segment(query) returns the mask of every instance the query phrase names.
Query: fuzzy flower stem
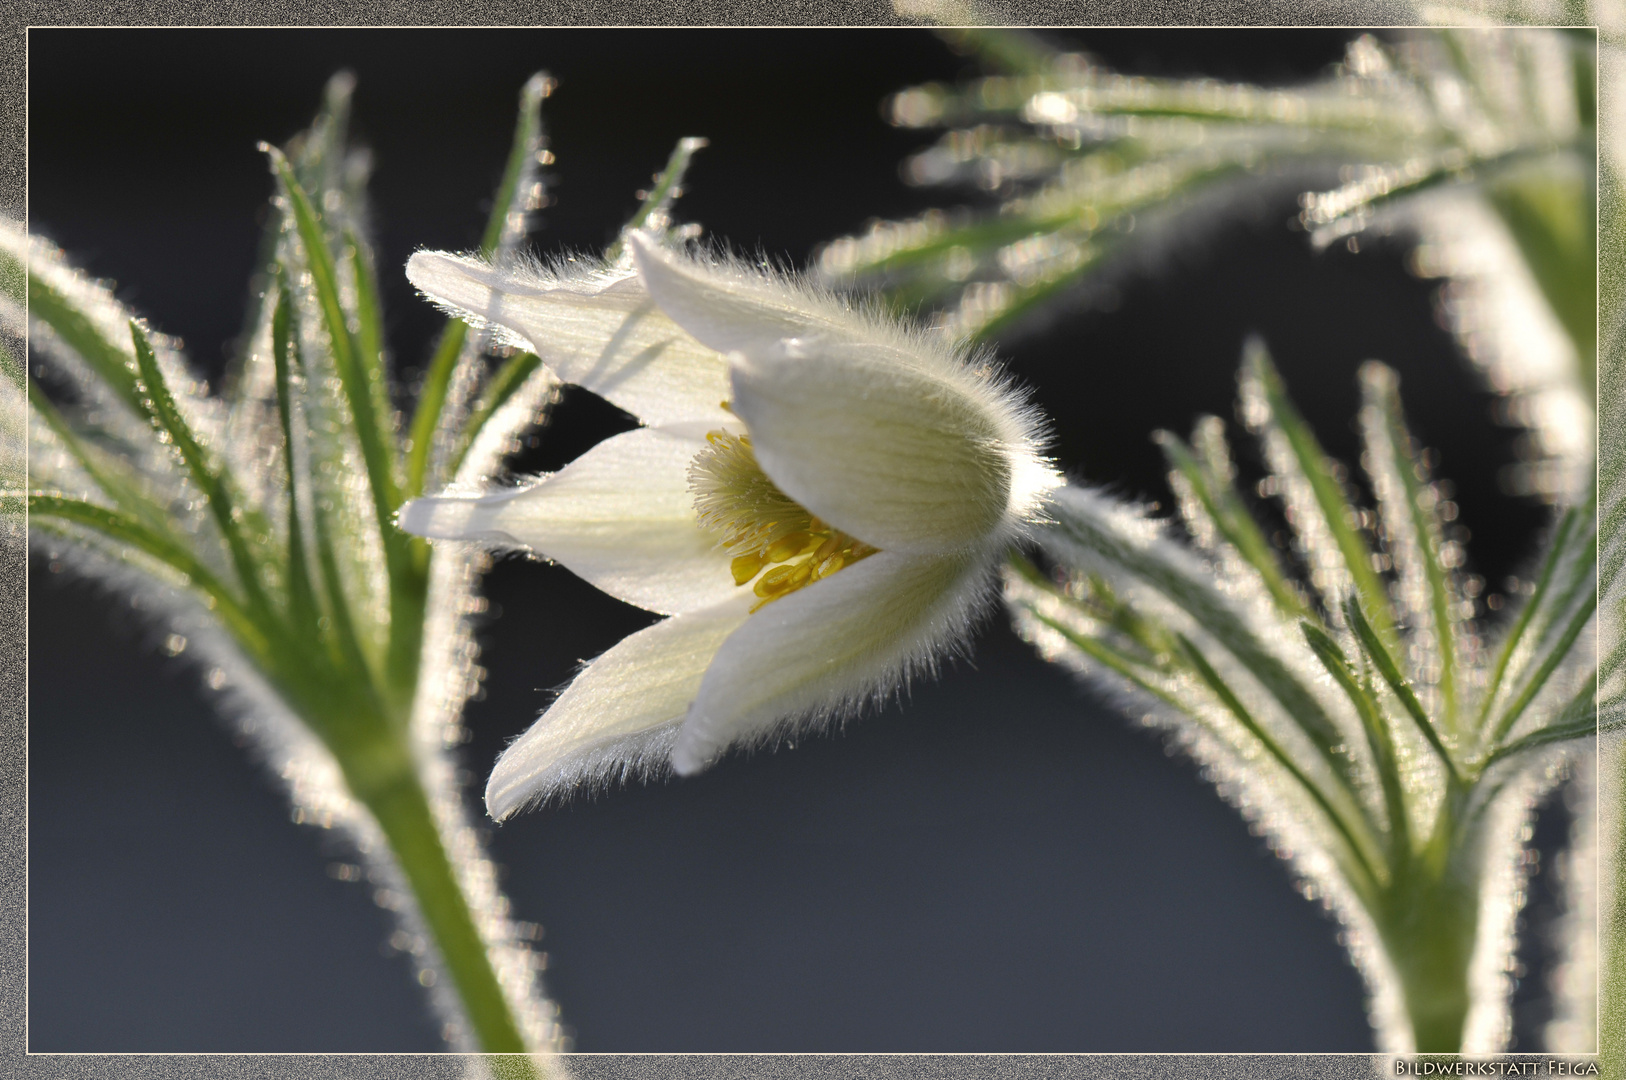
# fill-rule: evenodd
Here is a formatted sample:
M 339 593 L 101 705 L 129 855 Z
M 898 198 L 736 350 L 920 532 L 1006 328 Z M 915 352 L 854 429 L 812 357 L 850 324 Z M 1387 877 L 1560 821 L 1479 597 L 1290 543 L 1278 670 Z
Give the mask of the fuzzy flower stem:
M 1450 858 L 1446 840 L 1452 833 L 1446 813 L 1428 846 L 1405 864 L 1387 892 L 1377 916 L 1380 932 L 1396 965 L 1418 1053 L 1460 1053 L 1470 1003 L 1469 971 L 1478 925 L 1479 881 L 1463 860 Z
M 491 1053 L 523 1053 L 527 1047 L 511 1013 L 441 839 L 423 788 L 409 759 L 397 746 L 379 745 L 395 768 L 380 768 L 381 762 L 373 764 L 374 777 L 362 781 L 354 768 L 345 768 L 353 793 L 369 808 L 386 837 L 432 934 L 480 1046 Z

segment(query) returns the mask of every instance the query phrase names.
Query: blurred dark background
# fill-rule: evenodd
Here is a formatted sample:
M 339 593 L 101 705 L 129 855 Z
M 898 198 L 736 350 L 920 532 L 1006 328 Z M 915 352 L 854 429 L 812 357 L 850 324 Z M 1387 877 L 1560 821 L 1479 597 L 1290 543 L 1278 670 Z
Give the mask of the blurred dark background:
M 1186 762 L 1096 694 L 1035 659 L 998 618 L 978 640 L 975 658 L 886 712 L 780 753 L 732 758 L 698 779 L 622 790 L 520 818 L 491 834 L 518 916 L 544 925 L 548 984 L 581 1051 L 1357 1051 L 1371 1049 L 1360 983 L 1325 912 L 1296 895 L 1287 870 Z M 913 190 L 898 181 L 897 162 L 934 136 L 887 127 L 877 107 L 889 91 L 966 72 L 968 61 L 919 31 L 294 31 L 32 30 L 29 37 L 30 222 L 218 375 L 238 333 L 270 180 L 257 140 L 284 141 L 308 123 L 330 74 L 356 72 L 355 137 L 374 153 L 373 205 L 393 357 L 410 382 L 441 323 L 397 269 L 418 247 L 466 249 L 475 243 L 505 156 L 519 86 L 539 68 L 560 81 L 544 112 L 555 163 L 535 249 L 602 248 L 679 136 L 707 135 L 678 214 L 736 247 L 803 264 L 820 241 L 972 195 Z M 353 857 L 338 837 L 290 824 L 280 792 L 197 695 L 195 671 L 158 655 L 154 633 L 123 600 L 34 561 L 30 615 L 29 1049 L 35 1051 L 403 1051 L 439 1049 L 438 1028 L 369 891 L 329 872 Z M 1412 425 L 1456 484 L 1475 569 L 1497 588 L 1530 554 L 1545 514 L 1495 486 L 1517 433 L 1490 423 L 1490 402 L 1433 316 L 1430 284 L 1407 276 L 1399 244 L 1315 253 L 1288 227 L 1297 188 L 1281 182 L 1118 282 L 1106 298 L 1002 343 L 1002 353 L 1056 420 L 1056 455 L 1071 474 L 1170 506 L 1150 431 L 1232 411 L 1235 366 L 1246 334 L 1263 333 L 1301 406 L 1333 452 L 1354 461 L 1355 368 L 1374 356 L 1399 368 Z M 471 707 L 465 762 L 476 781 L 575 667 L 650 620 L 552 567 L 510 560 L 489 577 L 488 696 Z M 1131 71 L 1290 83 L 1338 61 L 1350 31 L 1104 31 L 1067 35 L 1106 62 Z M 629 420 L 586 394 L 569 394 L 525 466 L 554 469 Z M 1530 972 L 1516 1002 L 1518 1049 L 1532 1049 L 1545 1017 L 1543 928 L 1556 909 L 1546 874 L 1536 875 L 1522 957 Z M 1539 838 L 1550 852 L 1566 828 L 1558 810 L 1543 814 Z

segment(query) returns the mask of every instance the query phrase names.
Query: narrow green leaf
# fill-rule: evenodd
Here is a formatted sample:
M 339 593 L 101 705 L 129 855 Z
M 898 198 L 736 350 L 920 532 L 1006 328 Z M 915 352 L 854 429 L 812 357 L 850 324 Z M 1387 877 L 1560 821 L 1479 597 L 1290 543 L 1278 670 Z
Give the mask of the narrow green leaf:
M 299 601 L 299 606 L 309 605 L 318 611 L 315 638 L 335 671 L 336 686 L 346 686 L 360 695 L 354 702 L 357 717 L 388 715 L 378 687 L 380 675 L 369 658 L 346 588 L 345 572 L 340 563 L 340 547 L 333 526 L 334 508 L 313 486 L 309 501 L 311 538 L 316 560 L 312 568 L 302 552 L 299 556 L 308 584 L 308 599 Z M 299 307 L 288 289 L 288 267 L 279 267 L 277 304 L 286 320 L 280 349 L 274 347 L 274 363 L 278 364 L 279 420 L 284 421 L 285 448 L 292 428 L 292 417 L 301 400 L 292 391 L 309 386 L 310 375 L 299 347 Z M 309 473 L 299 473 L 291 486 L 290 499 L 294 498 L 299 487 L 312 482 Z M 292 562 L 296 535 L 291 526 L 298 506 L 291 503 L 289 549 Z M 391 616 L 396 616 L 394 579 L 392 575 Z M 277 326 L 273 323 L 273 345 L 277 346 Z M 299 533 L 303 533 L 304 521 L 300 514 Z
M 481 242 L 481 254 L 488 258 L 495 257 L 507 236 L 516 241 L 524 235 L 524 213 L 536 203 L 541 195 L 535 172 L 543 152 L 541 104 L 551 91 L 553 81 L 540 72 L 530 78 L 521 90 L 519 111 L 504 172 Z M 468 327 L 461 319 L 449 319 L 426 371 L 410 427 L 405 490 L 408 499 L 423 494 L 436 430 L 439 426 L 452 380 L 467 341 Z
M 93 483 L 116 504 L 119 509 L 159 533 L 172 535 L 170 515 L 141 494 L 138 477 L 122 459 L 111 457 L 86 444 L 33 380 L 27 380 L 27 397 L 33 416 L 44 424 L 79 464 Z
M 389 581 L 390 612 L 384 677 L 393 706 L 386 713 L 403 723 L 411 689 L 415 684 L 422 628 L 424 564 L 414 556 L 412 540 L 394 526 L 393 516 L 401 501 L 394 474 L 393 449 L 376 410 L 373 384 L 341 304 L 335 261 L 326 241 L 321 220 L 294 175 L 285 156 L 274 148 L 262 143 L 289 199 L 332 348 L 333 358 L 367 471 L 375 516 Z
M 1487 769 L 1495 763 L 1523 752 L 1563 741 L 1594 737 L 1601 732 L 1595 701 L 1595 677 L 1585 678 L 1583 687 L 1552 723 L 1496 750 L 1485 761 L 1483 767 Z M 1614 726 L 1621 726 L 1625 721 L 1617 720 Z
M 390 463 L 390 449 L 374 407 L 374 393 L 342 305 L 336 262 L 325 238 L 322 222 L 282 152 L 266 144 L 261 144 L 288 196 L 330 342 L 334 363 L 351 413 L 354 429 L 366 466 L 380 532 L 385 537 L 386 558 L 392 546 L 388 539 L 392 531 L 391 517 L 399 501 Z
M 1543 562 L 1533 594 L 1522 607 L 1516 620 L 1502 646 L 1483 697 L 1479 726 L 1483 728 L 1489 717 L 1509 664 L 1544 597 L 1548 595 L 1556 568 L 1566 548 L 1566 542 L 1577 521 L 1577 510 L 1571 507 L 1561 518 Z
M 1347 621 L 1364 653 L 1393 692 L 1420 732 L 1440 757 L 1453 779 L 1460 781 L 1462 777 L 1450 752 L 1387 648 L 1369 624 L 1356 598 L 1352 595 L 1346 599 L 1344 609 Z
M 78 309 L 65 297 L 36 275 L 30 274 L 28 281 L 28 306 L 30 317 L 46 324 L 69 346 L 77 352 L 118 398 L 142 416 L 145 412 L 137 386 L 137 368 L 133 357 L 103 335 L 88 315 Z
M 1075 610 L 1084 618 L 1106 630 L 1114 631 L 1119 638 L 1110 642 L 1104 633 L 1094 638 L 1132 662 L 1150 669 L 1162 670 L 1166 665 L 1167 658 L 1175 653 L 1175 644 L 1168 630 L 1117 597 L 1106 580 L 1101 575 L 1091 575 L 1083 596 L 1074 595 L 1072 590 L 1038 576 L 1024 574 L 1033 585 L 1059 602 Z
M 1283 384 L 1261 341 L 1250 340 L 1244 358 L 1245 397 L 1252 387 L 1268 415 L 1261 426 L 1278 433 L 1293 466 L 1309 485 L 1321 522 L 1342 557 L 1342 563 L 1379 635 L 1386 640 L 1395 640 L 1394 620 L 1384 585 L 1373 568 L 1371 551 L 1356 529 L 1357 513 L 1345 498 L 1331 462 L 1287 395 Z
M 94 532 L 113 544 L 131 547 L 175 570 L 212 601 L 212 607 L 249 655 L 263 661 L 271 654 L 268 642 L 255 618 L 229 588 L 189 550 L 170 537 L 151 529 L 138 520 L 118 511 L 79 500 L 49 494 L 35 493 L 27 497 L 28 512 L 34 517 L 57 520 Z
M 510 356 L 490 379 L 470 413 L 459 438 L 458 445 L 451 462 L 450 473 L 455 477 L 468 452 L 489 420 L 542 365 L 536 354 L 527 352 Z
M 1321 628 L 1308 620 L 1300 622 L 1301 631 L 1313 652 L 1353 705 L 1362 723 L 1384 795 L 1386 815 L 1390 824 L 1390 861 L 1397 866 L 1410 854 L 1410 828 L 1393 741 L 1379 704 L 1363 685 L 1335 640 Z
M 1051 507 L 1063 535 L 1125 573 L 1148 584 L 1185 611 L 1238 660 L 1281 705 L 1346 782 L 1353 783 L 1352 764 L 1335 749 L 1343 743 L 1342 735 L 1310 690 L 1299 683 L 1289 669 L 1265 648 L 1225 599 L 1216 592 L 1212 581 L 1198 579 L 1153 547 L 1140 546 L 1117 535 L 1109 525 L 1060 501 Z
M 1545 648 L 1558 628 L 1564 612 L 1569 611 L 1583 594 L 1589 590 L 1596 596 L 1598 575 L 1597 547 L 1599 538 L 1593 527 L 1593 507 L 1588 505 L 1579 508 L 1581 527 L 1571 539 L 1570 550 L 1565 553 L 1568 557 L 1570 573 L 1562 586 L 1556 592 L 1550 603 L 1543 602 L 1545 620 L 1537 634 L 1538 649 Z
M 345 152 L 355 78 L 350 72 L 336 72 L 325 85 L 322 100 L 310 126 L 290 140 L 286 151 L 297 178 L 316 204 L 327 208 L 335 198 L 345 205 L 347 219 L 354 220 L 354 207 L 365 185 L 365 171 L 356 168 Z M 265 307 L 275 293 L 273 282 L 278 271 L 279 253 L 285 230 L 285 211 L 273 203 L 260 234 L 245 322 L 248 331 L 241 337 L 242 347 L 226 380 L 226 398 L 237 401 L 242 379 L 254 361 L 253 344 L 258 339 L 254 329 L 263 327 Z
M 329 519 L 318 501 L 313 525 L 319 566 L 327 602 L 325 610 L 330 621 L 326 643 L 335 650 L 340 671 L 350 673 L 349 683 L 360 689 L 367 703 L 368 715 L 387 716 L 377 684 L 377 676 L 364 650 L 342 584 L 341 572 L 337 563 Z
M 310 126 L 291 140 L 288 149 L 289 160 L 302 187 L 321 196 L 344 191 L 349 123 L 356 81 L 349 71 L 341 71 L 333 75 L 324 86 L 322 100 Z
M 996 315 L 974 328 L 973 340 L 992 341 L 1073 288 L 1088 274 L 1098 267 L 1112 248 L 1105 244 L 1095 244 L 1088 247 L 1088 254 L 1080 264 L 1066 272 L 1028 285 L 1013 286 Z
M 1378 879 L 1372 859 L 1380 857 L 1361 817 L 1353 825 L 1271 735 L 1256 720 L 1208 662 L 1184 635 L 1168 634 L 1170 645 L 1160 655 L 1177 659 L 1204 681 L 1259 745 L 1287 771 L 1327 817 L 1344 842 L 1354 862 L 1351 879 L 1368 896 L 1375 890 Z M 1036 620 L 1057 632 L 1087 656 L 1175 710 L 1201 723 L 1190 711 L 1189 703 L 1170 693 L 1156 679 L 1167 674 L 1167 666 L 1126 653 L 1034 608 L 1030 603 L 1022 604 Z M 1018 556 L 1010 562 L 1029 583 L 1056 596 L 1056 587 L 1027 560 Z
M 1416 567 L 1402 567 L 1403 572 L 1421 573 L 1429 597 L 1428 624 L 1440 673 L 1437 685 L 1443 722 L 1448 731 L 1456 728 L 1458 699 L 1454 604 L 1448 570 L 1442 562 L 1441 526 L 1432 509 L 1424 507 L 1425 487 L 1419 477 L 1410 434 L 1405 425 L 1398 394 L 1398 379 L 1388 367 L 1373 362 L 1363 365 L 1360 375 L 1365 406 L 1370 412 L 1363 416 L 1363 427 L 1372 476 L 1396 560 L 1416 561 Z
M 318 630 L 318 610 L 308 564 L 300 504 L 305 488 L 304 478 L 296 463 L 293 417 L 294 407 L 292 382 L 296 345 L 293 325 L 294 307 L 285 276 L 278 272 L 272 316 L 273 361 L 275 366 L 276 390 L 288 492 L 287 578 L 289 617 L 300 633 L 311 635 Z
M 1182 656 L 1225 707 L 1295 781 L 1314 802 L 1337 831 L 1357 863 L 1363 878 L 1364 891 L 1370 896 L 1376 891 L 1379 879 L 1373 859 L 1375 853 L 1370 853 L 1357 837 L 1355 828 L 1330 802 L 1317 784 L 1312 781 L 1267 730 L 1263 728 L 1198 649 L 1183 635 L 1175 633 Z
M 518 114 L 502 179 L 494 196 L 493 210 L 482 235 L 480 252 L 487 257 L 495 255 L 500 247 L 524 235 L 524 222 L 516 218 L 537 207 L 537 202 L 542 193 L 537 182 L 536 168 L 550 159 L 545 153 L 541 111 L 542 102 L 550 95 L 555 85 L 554 80 L 543 71 L 531 75 L 520 91 Z
M 1183 713 L 1187 711 L 1185 704 L 1154 682 L 1151 676 L 1162 673 L 1145 663 L 1142 659 L 1128 655 L 1104 641 L 1079 632 L 1063 622 L 1029 607 L 1030 614 L 1040 622 L 1059 633 L 1082 652 L 1149 694 Z
M 459 319 L 450 319 L 444 328 L 428 365 L 411 423 L 407 455 L 405 493 L 409 498 L 423 494 L 427 478 L 435 431 L 441 419 L 453 375 L 463 354 L 469 329 L 466 323 Z
M 239 506 L 226 476 L 218 470 L 178 409 L 140 324 L 132 319 L 130 326 L 141 383 L 143 409 L 170 439 L 180 454 L 195 484 L 208 503 L 211 514 L 226 545 L 251 609 L 269 612 L 271 607 L 264 590 L 263 567 L 250 551 L 241 525 L 256 518 Z
M 1171 468 L 1184 478 L 1213 528 L 1235 554 L 1256 571 L 1279 610 L 1290 617 L 1301 618 L 1310 614 L 1298 593 L 1286 577 L 1274 552 L 1251 514 L 1243 504 L 1227 470 L 1222 472 L 1223 462 L 1210 453 L 1201 461 L 1190 447 L 1171 432 L 1159 431 L 1153 437 L 1163 450 Z M 1210 416 L 1199 422 L 1194 440 L 1205 439 L 1204 426 L 1212 422 L 1205 441 L 1219 443 L 1219 452 L 1223 453 L 1223 435 L 1219 433 L 1220 421 Z
M 1497 747 L 1521 717 L 1524 711 L 1561 664 L 1569 658 L 1571 648 L 1582 631 L 1595 614 L 1597 594 L 1595 586 L 1588 597 L 1575 609 L 1556 642 L 1549 647 L 1543 661 L 1497 723 L 1488 744 Z
M 670 205 L 681 193 L 681 183 L 695 153 L 707 145 L 706 138 L 686 137 L 679 140 L 670 155 L 666 164 L 647 193 L 640 196 L 640 207 L 622 229 L 617 239 L 606 249 L 605 258 L 607 262 L 615 262 L 623 258 L 625 237 L 631 233 L 647 228 L 664 228 L 668 226 Z
M 390 470 L 392 489 L 399 489 L 394 441 L 390 436 L 392 409 L 389 397 L 388 379 L 384 358 L 383 331 L 376 272 L 367 249 L 352 230 L 347 229 L 344 236 L 346 252 L 351 262 L 355 295 L 357 333 L 355 337 L 362 379 L 369 397 L 369 409 L 379 422 L 381 439 Z
M 1157 620 L 1145 616 L 1135 607 L 1125 602 L 1114 593 L 1108 581 L 1100 575 L 1094 575 L 1090 582 L 1089 593 L 1082 603 L 1064 594 L 1063 599 L 1087 608 L 1099 608 L 1096 617 L 1125 638 L 1129 644 L 1139 649 L 1149 663 L 1155 664 L 1177 652 L 1171 632 Z

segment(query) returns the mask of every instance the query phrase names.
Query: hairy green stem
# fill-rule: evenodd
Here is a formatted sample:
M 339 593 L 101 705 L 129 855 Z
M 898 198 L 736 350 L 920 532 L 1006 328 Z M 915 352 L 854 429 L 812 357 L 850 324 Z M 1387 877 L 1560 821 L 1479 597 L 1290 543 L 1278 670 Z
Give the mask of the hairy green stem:
M 1460 1053 L 1470 1001 L 1469 972 L 1479 925 L 1479 900 L 1484 880 L 1475 843 L 1465 843 L 1456 825 L 1468 803 L 1471 787 L 1455 779 L 1447 784 L 1446 803 L 1427 842 L 1400 865 L 1374 915 L 1401 982 L 1404 1001 L 1418 1053 Z
M 404 747 L 381 743 L 373 755 L 362 754 L 342 763 L 354 794 L 368 807 L 387 839 L 401 871 L 413 893 L 423 919 L 434 938 L 480 1048 L 489 1053 L 524 1053 L 527 1047 L 508 1004 L 440 836 L 426 793 Z
M 1470 999 L 1468 972 L 1477 924 L 1477 888 L 1451 874 L 1438 877 L 1421 873 L 1392 892 L 1382 933 L 1402 984 L 1407 1014 L 1413 1029 L 1417 1053 L 1460 1053 Z

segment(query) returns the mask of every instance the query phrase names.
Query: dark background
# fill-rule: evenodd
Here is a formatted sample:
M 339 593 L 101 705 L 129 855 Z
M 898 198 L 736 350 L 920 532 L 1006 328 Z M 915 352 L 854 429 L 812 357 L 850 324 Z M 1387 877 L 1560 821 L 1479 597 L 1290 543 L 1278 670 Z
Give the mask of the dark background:
M 547 982 L 581 1051 L 1350 1051 L 1371 1049 L 1361 986 L 1326 913 L 1296 896 L 1286 869 L 1184 759 L 1029 652 L 997 618 L 966 663 L 882 715 L 775 754 L 731 758 L 699 779 L 633 788 L 520 818 L 492 833 L 517 915 L 546 926 Z M 30 222 L 217 374 L 240 327 L 270 177 L 256 140 L 285 141 L 310 119 L 327 76 L 346 67 L 358 75 L 355 133 L 376 155 L 373 195 L 391 347 L 410 381 L 440 323 L 396 270 L 417 247 L 465 249 L 475 243 L 505 155 L 519 86 L 538 68 L 560 80 L 544 112 L 555 164 L 535 249 L 597 249 L 609 240 L 678 136 L 707 135 L 678 214 L 735 246 L 803 264 L 820 241 L 971 194 L 910 190 L 897 179 L 898 160 L 933 136 L 888 128 L 877 110 L 883 95 L 920 80 L 955 78 L 967 65 L 931 34 L 913 31 L 33 31 L 29 35 Z M 195 693 L 196 672 L 152 649 L 153 631 L 121 599 L 34 560 L 30 618 L 29 1049 L 35 1051 L 397 1051 L 438 1049 L 437 1027 L 368 890 L 326 872 L 352 857 L 338 837 L 289 824 L 281 794 Z M 1354 461 L 1355 368 L 1375 356 L 1399 368 L 1412 424 L 1456 484 L 1474 568 L 1497 587 L 1531 552 L 1544 512 L 1496 489 L 1517 434 L 1488 421 L 1489 401 L 1432 315 L 1430 285 L 1407 276 L 1397 244 L 1315 254 L 1288 228 L 1296 185 L 1283 181 L 1121 280 L 1106 299 L 1002 344 L 1002 353 L 1056 421 L 1056 455 L 1072 475 L 1170 505 L 1150 431 L 1230 409 L 1244 335 L 1263 333 L 1301 406 L 1333 452 Z M 488 697 L 471 707 L 465 762 L 478 779 L 575 667 L 650 620 L 552 567 L 506 561 L 489 578 Z M 1101 31 L 1070 37 L 1125 71 L 1288 82 L 1313 76 L 1340 57 L 1348 31 Z M 525 465 L 554 469 L 630 420 L 587 395 L 570 393 Z M 1518 1048 L 1530 1049 L 1548 1012 L 1538 977 L 1554 899 L 1538 874 L 1523 960 L 1534 970 L 1516 1001 Z M 1550 850 L 1566 827 L 1557 811 L 1543 814 L 1540 838 Z

